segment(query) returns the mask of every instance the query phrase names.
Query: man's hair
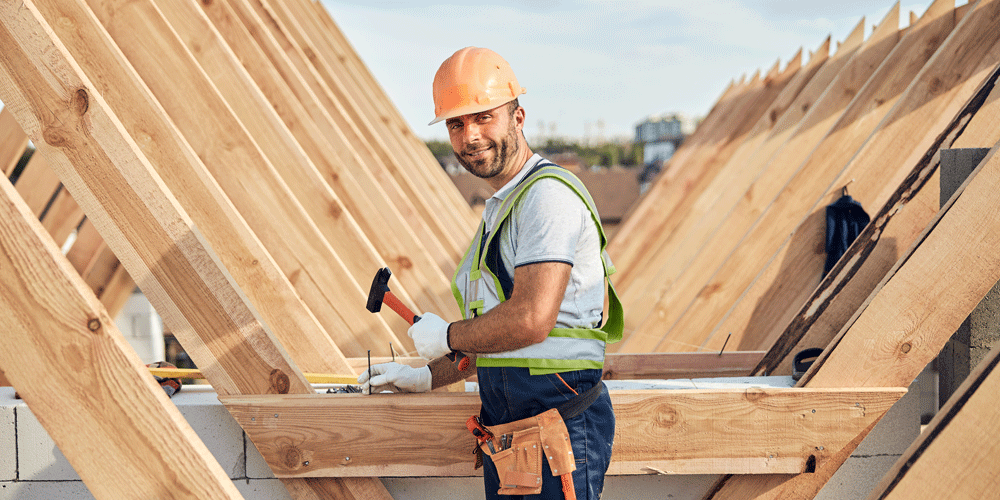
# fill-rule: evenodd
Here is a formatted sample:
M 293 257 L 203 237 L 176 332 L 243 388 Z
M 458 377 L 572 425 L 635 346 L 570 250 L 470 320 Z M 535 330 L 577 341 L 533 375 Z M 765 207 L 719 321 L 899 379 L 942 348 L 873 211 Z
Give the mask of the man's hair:
M 515 98 L 515 99 L 509 102 L 508 105 L 509 106 L 508 111 L 511 118 L 513 118 L 515 114 L 516 110 L 519 106 L 519 102 L 517 98 Z

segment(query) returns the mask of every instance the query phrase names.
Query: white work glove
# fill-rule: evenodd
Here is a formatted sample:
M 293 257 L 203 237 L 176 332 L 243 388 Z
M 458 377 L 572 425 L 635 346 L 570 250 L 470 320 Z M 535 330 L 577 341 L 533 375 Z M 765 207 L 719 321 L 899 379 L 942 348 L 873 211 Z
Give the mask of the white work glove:
M 369 370 L 364 371 L 358 378 L 358 383 L 362 385 L 362 394 L 371 394 L 385 391 L 398 392 L 426 392 L 432 389 L 432 377 L 429 367 L 414 368 L 409 366 L 393 362 L 371 365 L 369 378 Z
M 414 342 L 416 350 L 421 357 L 430 360 L 435 359 L 450 353 L 451 349 L 448 345 L 448 328 L 450 324 L 435 314 L 427 312 L 422 315 L 420 320 L 414 323 L 408 330 L 408 335 Z

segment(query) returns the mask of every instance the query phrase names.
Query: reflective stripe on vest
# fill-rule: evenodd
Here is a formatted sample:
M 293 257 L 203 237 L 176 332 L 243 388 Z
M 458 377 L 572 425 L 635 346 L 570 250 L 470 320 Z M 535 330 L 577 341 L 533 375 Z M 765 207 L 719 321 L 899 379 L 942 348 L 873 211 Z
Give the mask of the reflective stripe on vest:
M 606 251 L 607 240 L 593 201 L 582 182 L 570 172 L 551 163 L 539 163 L 501 202 L 494 231 L 485 240 L 485 222 L 481 223 L 453 278 L 452 291 L 465 319 L 482 314 L 484 305 L 478 286 L 491 286 L 502 303 L 506 298 L 496 273 L 487 266 L 485 254 L 491 240 L 498 235 L 504 222 L 511 214 L 516 203 L 532 184 L 543 178 L 555 178 L 569 186 L 584 202 L 590 212 L 600 236 L 602 261 L 609 297 L 609 314 L 602 328 L 554 328 L 543 342 L 508 352 L 478 355 L 477 365 L 487 367 L 504 366 L 529 367 L 532 374 L 544 374 L 583 369 L 599 369 L 603 367 L 605 344 L 621 341 L 624 323 L 622 306 L 609 278 L 615 269 Z M 459 276 L 467 272 L 469 277 L 463 292 L 458 282 Z

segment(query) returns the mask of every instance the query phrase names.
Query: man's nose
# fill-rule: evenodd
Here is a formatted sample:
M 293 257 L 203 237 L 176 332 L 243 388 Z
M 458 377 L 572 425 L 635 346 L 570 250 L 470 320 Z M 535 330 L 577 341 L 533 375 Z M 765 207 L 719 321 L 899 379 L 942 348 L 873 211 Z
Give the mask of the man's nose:
M 464 134 L 464 142 L 468 144 L 477 142 L 481 137 L 481 128 L 476 124 L 472 123 L 466 125 L 463 130 Z

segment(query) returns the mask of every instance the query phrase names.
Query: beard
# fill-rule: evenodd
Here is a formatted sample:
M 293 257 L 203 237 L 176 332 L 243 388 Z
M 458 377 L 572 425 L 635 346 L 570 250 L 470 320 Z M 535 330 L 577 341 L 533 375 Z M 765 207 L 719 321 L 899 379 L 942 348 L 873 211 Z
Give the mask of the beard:
M 516 127 L 510 126 L 507 135 L 500 140 L 499 144 L 495 141 L 486 138 L 480 143 L 467 146 L 462 153 L 455 152 L 455 157 L 466 170 L 479 178 L 486 179 L 494 177 L 504 170 L 513 154 L 517 153 L 519 146 L 516 134 Z M 470 159 L 465 156 L 485 148 L 494 150 L 494 156 L 491 162 L 484 157 L 479 159 Z

